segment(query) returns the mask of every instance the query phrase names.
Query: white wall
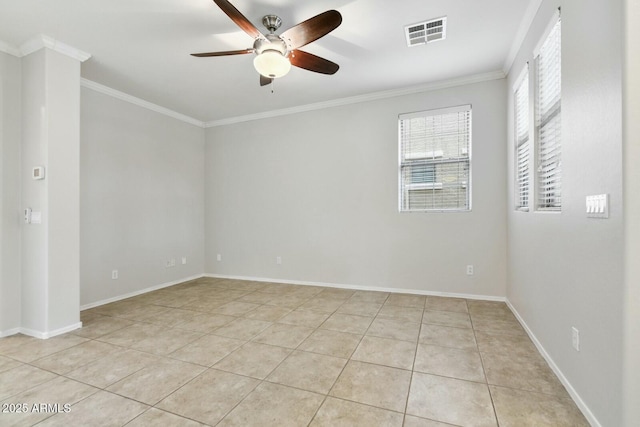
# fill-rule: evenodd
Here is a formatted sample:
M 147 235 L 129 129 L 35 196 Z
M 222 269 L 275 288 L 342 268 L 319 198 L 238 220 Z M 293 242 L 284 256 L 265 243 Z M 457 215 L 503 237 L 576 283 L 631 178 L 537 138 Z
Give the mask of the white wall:
M 81 152 L 81 257 L 81 304 L 84 306 L 186 278 L 203 273 L 204 209 L 204 130 L 84 87 L 82 91 Z M 164 260 L 176 259 L 176 267 L 164 268 Z M 119 280 L 111 280 L 112 270 L 119 270 Z M 180 264 L 182 256 L 187 256 L 187 265 Z
M 278 279 L 422 291 L 504 297 L 506 290 L 506 207 L 505 80 L 501 79 L 463 86 L 207 129 L 206 160 L 206 230 L 205 271 L 210 274 Z M 468 213 L 398 213 L 398 114 L 472 103 L 473 110 L 473 211 Z M 466 264 L 475 265 L 475 276 L 466 276 Z M 276 265 L 276 256 L 282 256 L 282 265 Z M 216 260 L 216 254 L 222 254 L 222 262 Z
M 624 87 L 623 85 L 625 131 L 623 153 L 624 162 L 625 248 L 625 320 L 624 387 L 624 425 L 628 427 L 635 426 L 640 418 L 640 363 L 640 294 L 640 225 L 640 157 L 640 55 L 640 2 L 633 0 L 625 0 L 625 52 Z
M 21 224 L 20 205 L 20 161 L 21 117 L 21 71 L 20 60 L 13 56 L 0 52 L 0 337 L 4 333 L 10 332 L 20 326 L 20 295 L 20 228 Z
M 509 106 L 509 192 L 508 239 L 509 255 L 508 298 L 554 362 L 598 421 L 605 426 L 621 426 L 621 393 L 623 270 L 622 156 L 621 77 L 622 42 L 621 31 L 621 0 L 589 2 L 574 0 L 544 0 L 541 7 L 517 57 L 509 77 L 510 89 L 527 60 L 531 60 L 533 49 L 558 6 L 562 6 L 562 120 L 563 204 L 562 213 L 517 212 L 513 210 L 513 105 L 511 96 Z M 604 193 L 610 194 L 610 218 L 605 220 L 585 218 L 585 195 Z M 580 329 L 581 351 L 572 350 L 571 326 Z M 593 22 L 607 31 L 593 31 Z

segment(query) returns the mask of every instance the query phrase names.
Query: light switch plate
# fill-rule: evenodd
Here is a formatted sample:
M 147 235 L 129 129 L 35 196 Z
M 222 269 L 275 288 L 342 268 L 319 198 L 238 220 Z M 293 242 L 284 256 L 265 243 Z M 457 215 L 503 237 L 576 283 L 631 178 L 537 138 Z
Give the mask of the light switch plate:
M 587 217 L 592 218 L 599 218 L 604 219 L 609 218 L 609 194 L 602 194 L 600 195 L 596 195 L 586 196 L 586 211 Z

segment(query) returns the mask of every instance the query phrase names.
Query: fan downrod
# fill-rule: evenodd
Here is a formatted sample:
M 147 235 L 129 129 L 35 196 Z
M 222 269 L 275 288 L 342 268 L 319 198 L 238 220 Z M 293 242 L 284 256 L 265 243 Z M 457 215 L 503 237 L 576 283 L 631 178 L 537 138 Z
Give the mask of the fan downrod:
M 265 15 L 262 20 L 263 25 L 272 33 L 276 33 L 274 32 L 281 26 L 282 22 L 281 18 L 279 16 L 275 15 Z

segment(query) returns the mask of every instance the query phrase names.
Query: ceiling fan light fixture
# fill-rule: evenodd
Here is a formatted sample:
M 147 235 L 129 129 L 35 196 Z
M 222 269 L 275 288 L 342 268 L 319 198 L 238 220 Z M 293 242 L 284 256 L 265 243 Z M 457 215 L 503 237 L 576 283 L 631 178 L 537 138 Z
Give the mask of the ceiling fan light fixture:
M 255 57 L 254 64 L 255 69 L 262 75 L 269 78 L 278 78 L 287 74 L 291 68 L 291 64 L 288 58 L 278 50 L 269 49 L 262 52 L 262 53 Z

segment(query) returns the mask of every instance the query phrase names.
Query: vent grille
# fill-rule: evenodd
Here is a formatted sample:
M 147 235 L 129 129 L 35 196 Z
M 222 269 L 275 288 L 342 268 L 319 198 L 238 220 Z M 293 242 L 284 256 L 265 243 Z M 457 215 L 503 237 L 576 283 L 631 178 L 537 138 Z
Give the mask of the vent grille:
M 446 38 L 446 17 L 442 17 L 424 22 L 409 25 L 405 27 L 405 33 L 408 47 L 411 47 L 425 44 L 444 39 Z

